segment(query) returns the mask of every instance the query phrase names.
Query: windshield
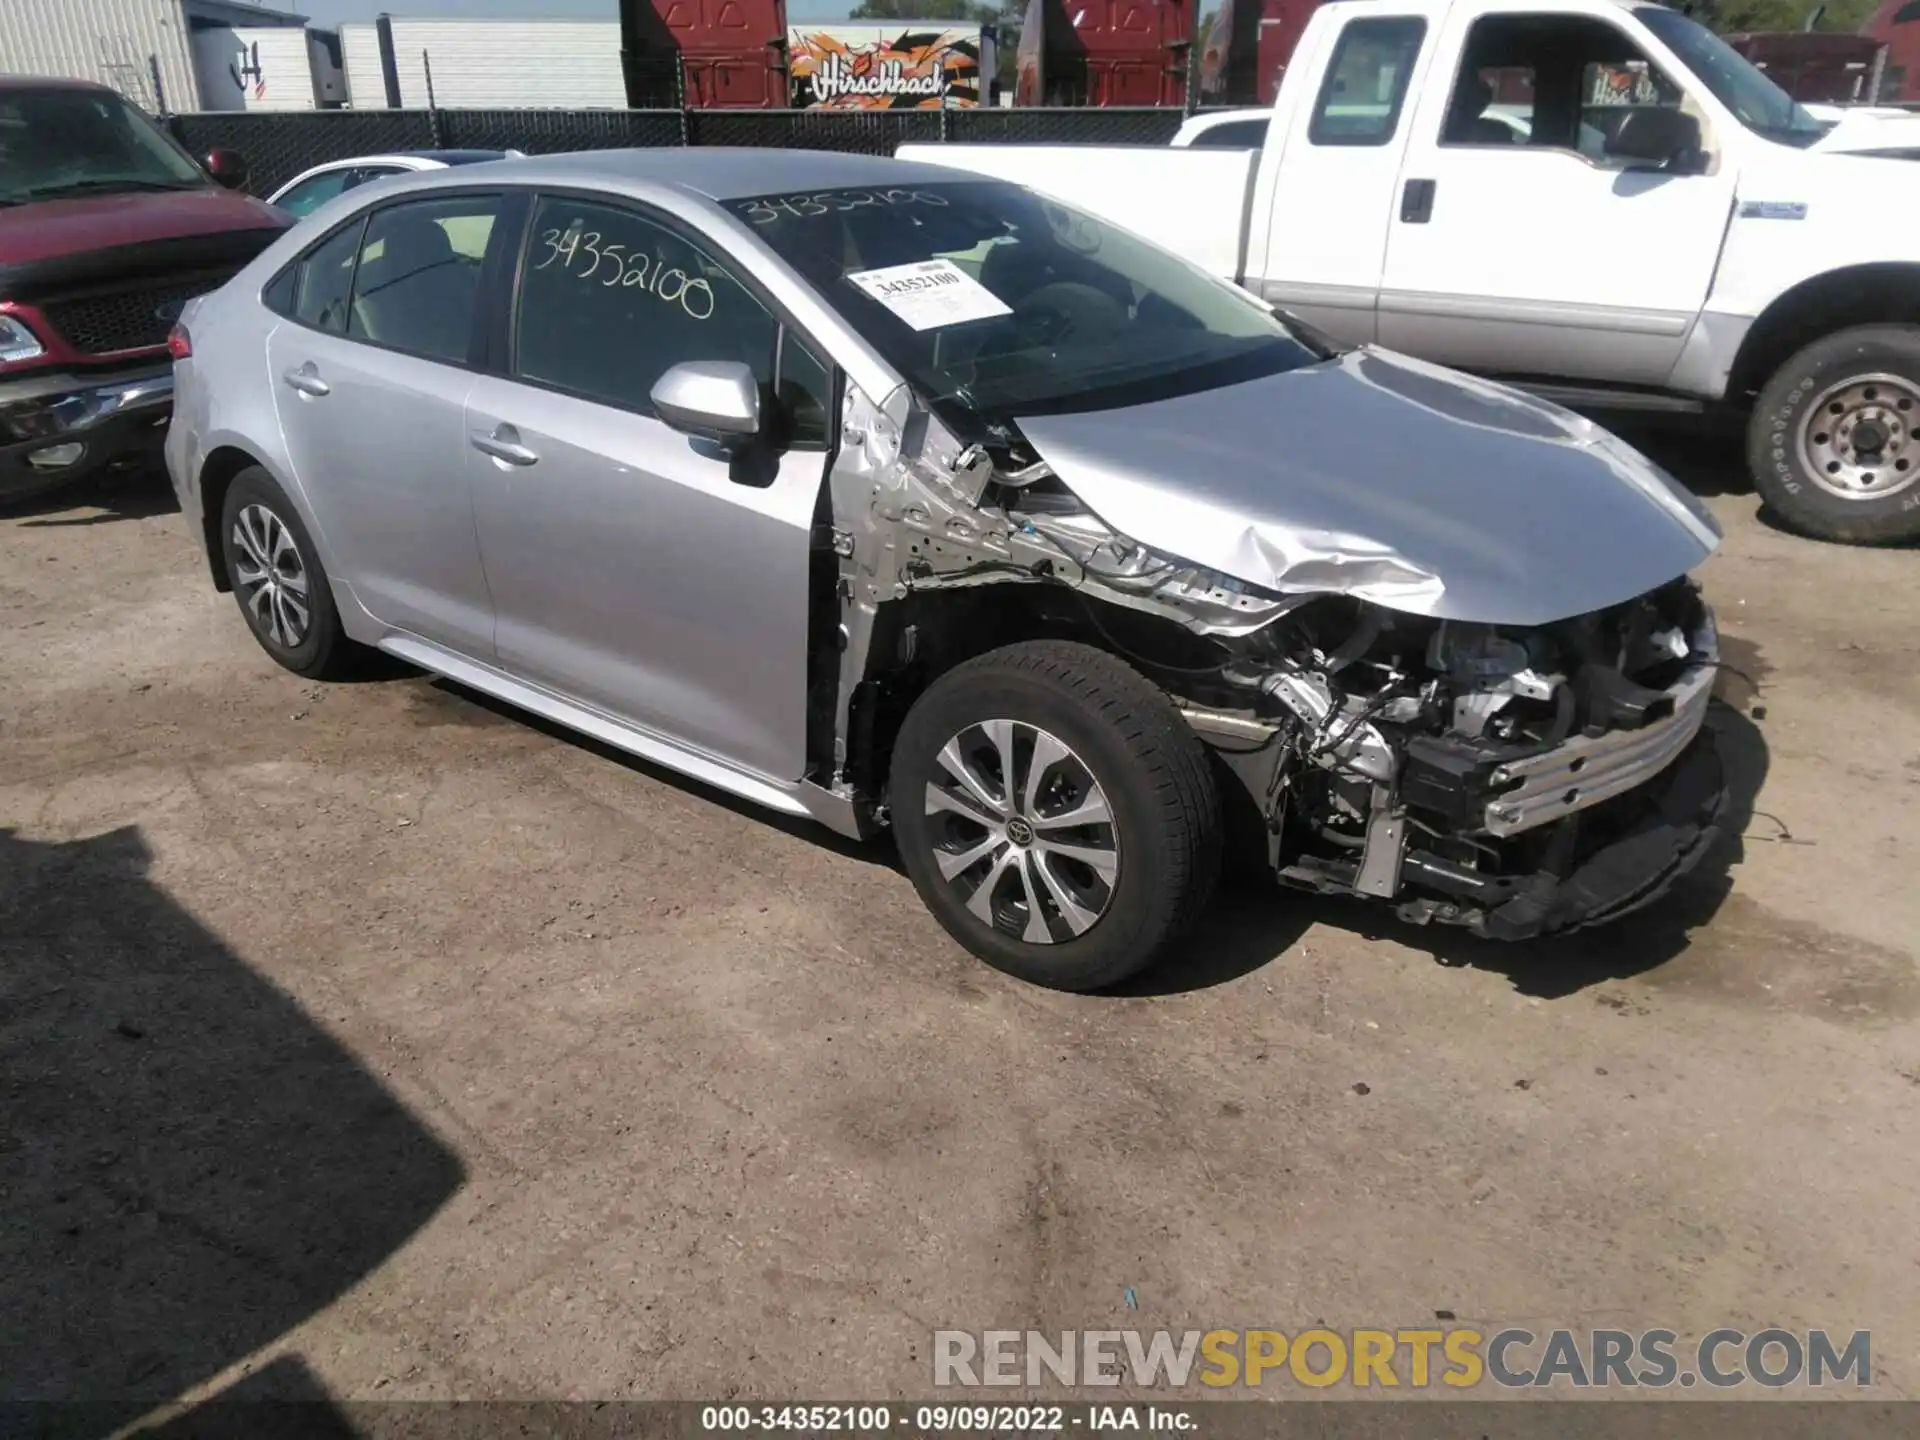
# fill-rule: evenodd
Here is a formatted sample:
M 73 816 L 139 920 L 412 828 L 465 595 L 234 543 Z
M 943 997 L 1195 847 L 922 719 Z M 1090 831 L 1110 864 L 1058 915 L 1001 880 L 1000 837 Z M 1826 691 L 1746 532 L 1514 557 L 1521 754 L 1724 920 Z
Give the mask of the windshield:
M 953 418 L 969 417 L 996 433 L 1018 415 L 1106 408 L 1224 385 L 1301 366 L 1323 357 L 1266 306 L 1169 253 L 1086 214 L 1010 184 L 983 181 L 882 190 L 838 190 L 727 201 L 727 207 L 818 289 L 929 401 Z
M 210 183 L 205 175 L 144 116 L 115 94 L 97 91 L 24 88 L 0 93 L 0 205 L 71 195 L 134 190 L 203 188 Z
M 1828 129 L 1799 105 L 1783 89 L 1718 36 L 1691 18 L 1658 6 L 1646 6 L 1634 12 L 1653 34 L 1669 47 L 1737 119 L 1766 138 L 1798 146 L 1809 145 L 1826 133 Z

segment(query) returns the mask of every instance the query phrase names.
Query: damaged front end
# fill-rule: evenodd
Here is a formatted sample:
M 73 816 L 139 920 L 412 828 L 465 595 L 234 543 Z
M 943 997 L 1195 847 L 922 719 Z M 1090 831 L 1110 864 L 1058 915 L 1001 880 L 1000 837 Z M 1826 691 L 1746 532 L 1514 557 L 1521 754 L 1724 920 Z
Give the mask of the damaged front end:
M 1438 616 L 1431 589 L 1419 592 L 1419 614 L 1380 601 L 1392 566 L 1331 564 L 1319 588 L 1283 593 L 1165 555 L 1111 527 L 1018 436 L 1005 446 L 962 445 L 904 386 L 879 403 L 850 387 L 818 553 L 832 575 L 831 642 L 818 646 L 812 723 L 817 785 L 872 827 L 886 820 L 877 756 L 920 667 L 942 648 L 1057 635 L 1085 639 L 1119 655 L 1164 688 L 1234 782 L 1247 838 L 1286 885 L 1391 902 L 1405 919 L 1461 925 L 1490 937 L 1519 939 L 1608 920 L 1646 903 L 1698 860 L 1713 841 L 1726 790 L 1705 718 L 1719 655 L 1712 616 L 1693 582 L 1681 575 L 1626 601 L 1548 623 L 1513 625 Z

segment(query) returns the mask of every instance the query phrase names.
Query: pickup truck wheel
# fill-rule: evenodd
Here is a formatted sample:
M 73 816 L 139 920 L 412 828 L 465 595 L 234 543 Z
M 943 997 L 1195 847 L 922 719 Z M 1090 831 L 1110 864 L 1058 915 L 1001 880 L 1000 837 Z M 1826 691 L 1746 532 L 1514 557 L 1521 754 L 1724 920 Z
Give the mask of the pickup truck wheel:
M 1799 351 L 1774 374 L 1761 393 L 1749 427 L 1749 462 L 1761 499 L 1793 527 L 1818 538 L 1868 544 L 1894 542 L 1920 535 L 1920 364 L 1920 326 L 1886 325 L 1854 327 L 1822 338 Z
M 366 652 L 345 635 L 320 558 L 296 510 L 266 470 L 252 466 L 235 477 L 224 499 L 221 528 L 224 564 L 242 614 L 260 646 L 282 667 L 311 679 L 345 678 L 356 671 Z
M 995 651 L 958 666 L 931 685 L 907 715 L 892 754 L 890 800 L 899 852 L 919 895 L 951 935 L 985 962 L 1029 982 L 1068 991 L 1100 990 L 1151 964 L 1191 925 L 1211 895 L 1220 860 L 1221 810 L 1205 751 L 1167 697 L 1138 673 L 1104 651 L 1068 642 L 1029 642 Z

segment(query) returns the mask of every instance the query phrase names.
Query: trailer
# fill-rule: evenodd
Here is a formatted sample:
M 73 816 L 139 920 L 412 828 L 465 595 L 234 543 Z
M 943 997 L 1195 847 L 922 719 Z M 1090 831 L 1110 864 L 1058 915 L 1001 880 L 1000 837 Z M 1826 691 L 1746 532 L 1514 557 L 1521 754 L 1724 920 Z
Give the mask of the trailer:
M 211 25 L 193 30 L 191 43 L 202 111 L 283 111 L 341 107 L 347 98 L 339 35 L 334 31 L 311 28 Z
M 1017 49 L 1016 106 L 1176 106 L 1185 104 L 1195 0 L 1031 0 Z

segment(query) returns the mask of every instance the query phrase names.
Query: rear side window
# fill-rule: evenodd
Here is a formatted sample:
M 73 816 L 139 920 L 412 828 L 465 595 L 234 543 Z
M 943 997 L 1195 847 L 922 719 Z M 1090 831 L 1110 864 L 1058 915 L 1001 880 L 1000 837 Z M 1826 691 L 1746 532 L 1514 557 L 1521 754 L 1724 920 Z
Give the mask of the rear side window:
M 346 170 L 335 170 L 311 177 L 295 185 L 274 202 L 279 209 L 296 217 L 304 217 L 347 189 L 350 172 Z
M 623 209 L 561 197 L 547 197 L 537 207 L 519 289 L 514 370 L 517 375 L 589 398 L 649 413 L 651 386 L 672 365 L 695 360 L 732 360 L 749 364 L 765 390 L 773 385 L 779 322 L 714 256 L 673 230 Z
M 478 304 L 480 271 L 500 203 L 499 196 L 487 195 L 416 201 L 381 208 L 370 217 L 360 249 L 347 335 L 417 355 L 458 363 L 467 360 Z
M 293 302 L 293 317 L 302 323 L 317 329 L 337 334 L 346 333 L 355 259 L 358 251 L 363 224 L 356 223 L 335 234 L 309 252 L 299 267 Z
M 1393 137 L 1426 29 L 1425 20 L 1415 17 L 1365 18 L 1348 22 L 1337 41 L 1310 122 L 1308 138 L 1315 145 L 1375 146 L 1387 144 Z
M 1204 129 L 1195 135 L 1191 142 L 1191 148 L 1259 149 L 1265 144 L 1269 122 L 1264 118 L 1254 120 L 1227 122 Z

